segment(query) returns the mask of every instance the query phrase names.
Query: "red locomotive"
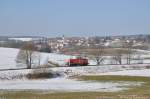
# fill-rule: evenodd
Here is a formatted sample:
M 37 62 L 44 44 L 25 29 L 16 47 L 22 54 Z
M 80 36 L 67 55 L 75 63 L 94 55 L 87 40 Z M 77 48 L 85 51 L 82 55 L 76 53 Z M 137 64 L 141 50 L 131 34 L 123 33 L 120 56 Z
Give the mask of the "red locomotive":
M 70 59 L 66 60 L 67 67 L 68 66 L 84 66 L 88 65 L 88 59 L 79 57 L 75 59 Z

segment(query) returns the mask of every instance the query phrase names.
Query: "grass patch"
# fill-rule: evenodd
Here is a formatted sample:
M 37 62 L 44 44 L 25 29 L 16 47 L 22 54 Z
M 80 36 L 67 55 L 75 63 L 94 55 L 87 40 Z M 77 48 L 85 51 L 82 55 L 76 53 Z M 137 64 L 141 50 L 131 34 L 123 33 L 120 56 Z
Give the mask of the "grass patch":
M 130 76 L 113 76 L 106 75 L 102 76 L 83 76 L 77 77 L 78 79 L 83 80 L 89 80 L 102 81 L 132 81 L 145 82 L 150 82 L 150 77 L 144 77 Z
M 130 88 L 132 89 L 126 90 L 122 93 L 128 94 L 141 95 L 150 95 L 150 77 L 144 77 L 130 76 L 110 76 L 104 75 L 106 76 L 84 76 L 78 77 L 79 80 L 83 80 L 86 81 L 84 80 L 89 81 L 87 80 L 99 81 L 110 82 L 108 81 L 113 82 L 124 81 L 135 82 L 135 83 L 139 82 L 143 82 L 141 86 L 133 87 Z
M 116 93 L 112 93 L 110 92 L 108 93 L 104 92 L 106 93 L 98 92 L 78 92 L 62 93 L 50 93 L 40 94 L 36 92 L 22 92 L 24 91 L 20 92 L 6 93 L 0 95 L 0 98 L 7 99 L 149 99 L 150 97 L 150 95 L 140 95 L 132 94 Z

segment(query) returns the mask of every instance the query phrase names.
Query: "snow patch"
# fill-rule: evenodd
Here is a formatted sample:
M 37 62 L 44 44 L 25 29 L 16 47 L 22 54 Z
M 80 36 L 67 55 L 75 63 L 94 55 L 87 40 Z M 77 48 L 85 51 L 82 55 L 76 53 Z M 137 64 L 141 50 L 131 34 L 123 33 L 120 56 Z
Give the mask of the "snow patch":
M 65 92 L 63 91 L 70 92 L 83 92 L 92 91 L 96 92 L 96 91 L 100 92 L 101 91 L 106 92 L 110 91 L 110 92 L 114 91 L 118 91 L 122 90 L 131 85 L 138 86 L 139 84 L 138 82 L 137 84 L 130 82 L 115 83 L 111 82 L 99 82 L 83 81 L 78 81 L 73 79 L 59 78 L 52 78 L 54 79 L 37 80 L 18 80 L 4 81 L 0 81 L 0 89 L 13 90 L 43 90 L 54 91 L 59 91 Z
M 129 76 L 139 76 L 150 77 L 150 69 L 145 69 L 141 70 L 126 70 L 120 71 L 110 72 L 104 73 L 100 73 L 100 75 L 116 75 Z
M 9 38 L 10 40 L 23 41 L 32 41 L 32 38 Z

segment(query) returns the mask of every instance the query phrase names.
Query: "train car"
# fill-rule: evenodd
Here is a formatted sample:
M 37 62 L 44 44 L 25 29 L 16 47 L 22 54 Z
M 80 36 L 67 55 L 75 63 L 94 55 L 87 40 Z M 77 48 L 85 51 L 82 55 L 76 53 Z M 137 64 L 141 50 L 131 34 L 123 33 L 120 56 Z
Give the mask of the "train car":
M 74 59 L 68 59 L 66 62 L 67 66 L 84 66 L 88 65 L 88 59 L 82 58 L 78 58 Z

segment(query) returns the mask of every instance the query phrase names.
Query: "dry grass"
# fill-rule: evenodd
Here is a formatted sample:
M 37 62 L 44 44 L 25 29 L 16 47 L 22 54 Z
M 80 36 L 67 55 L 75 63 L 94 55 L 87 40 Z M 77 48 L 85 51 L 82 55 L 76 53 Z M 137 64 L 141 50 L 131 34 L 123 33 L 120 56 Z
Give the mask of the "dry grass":
M 9 91 L 0 91 L 0 98 L 5 99 L 150 99 L 150 78 L 148 77 L 138 77 L 120 76 L 82 76 L 78 78 L 81 80 L 86 80 L 103 81 L 108 81 L 106 82 L 113 81 L 125 81 L 140 82 L 144 82 L 142 86 L 136 87 L 129 90 L 127 90 L 119 92 L 66 92 L 68 93 L 63 92 L 53 93 L 49 91 L 44 93 L 43 91 L 13 91 L 15 92 Z
M 82 76 L 78 78 L 81 80 L 87 80 L 102 81 L 109 82 L 109 81 L 113 82 L 122 81 L 128 81 L 137 83 L 138 82 L 143 82 L 141 86 L 135 87 L 132 88 L 123 92 L 123 93 L 128 94 L 140 95 L 144 96 L 146 95 L 150 95 L 150 77 L 144 77 L 130 76 L 109 76 L 105 75 L 107 76 Z
M 105 93 L 99 92 L 78 92 L 62 93 L 44 93 L 40 92 L 43 94 L 41 94 L 38 92 L 27 92 L 24 91 L 20 92 L 6 92 L 0 95 L 0 98 L 5 99 L 149 99 L 150 97 L 150 95 L 146 94 L 148 95 L 133 94 L 123 93 L 122 92 L 118 93 L 112 93 L 108 92 L 110 93 L 103 92 Z

